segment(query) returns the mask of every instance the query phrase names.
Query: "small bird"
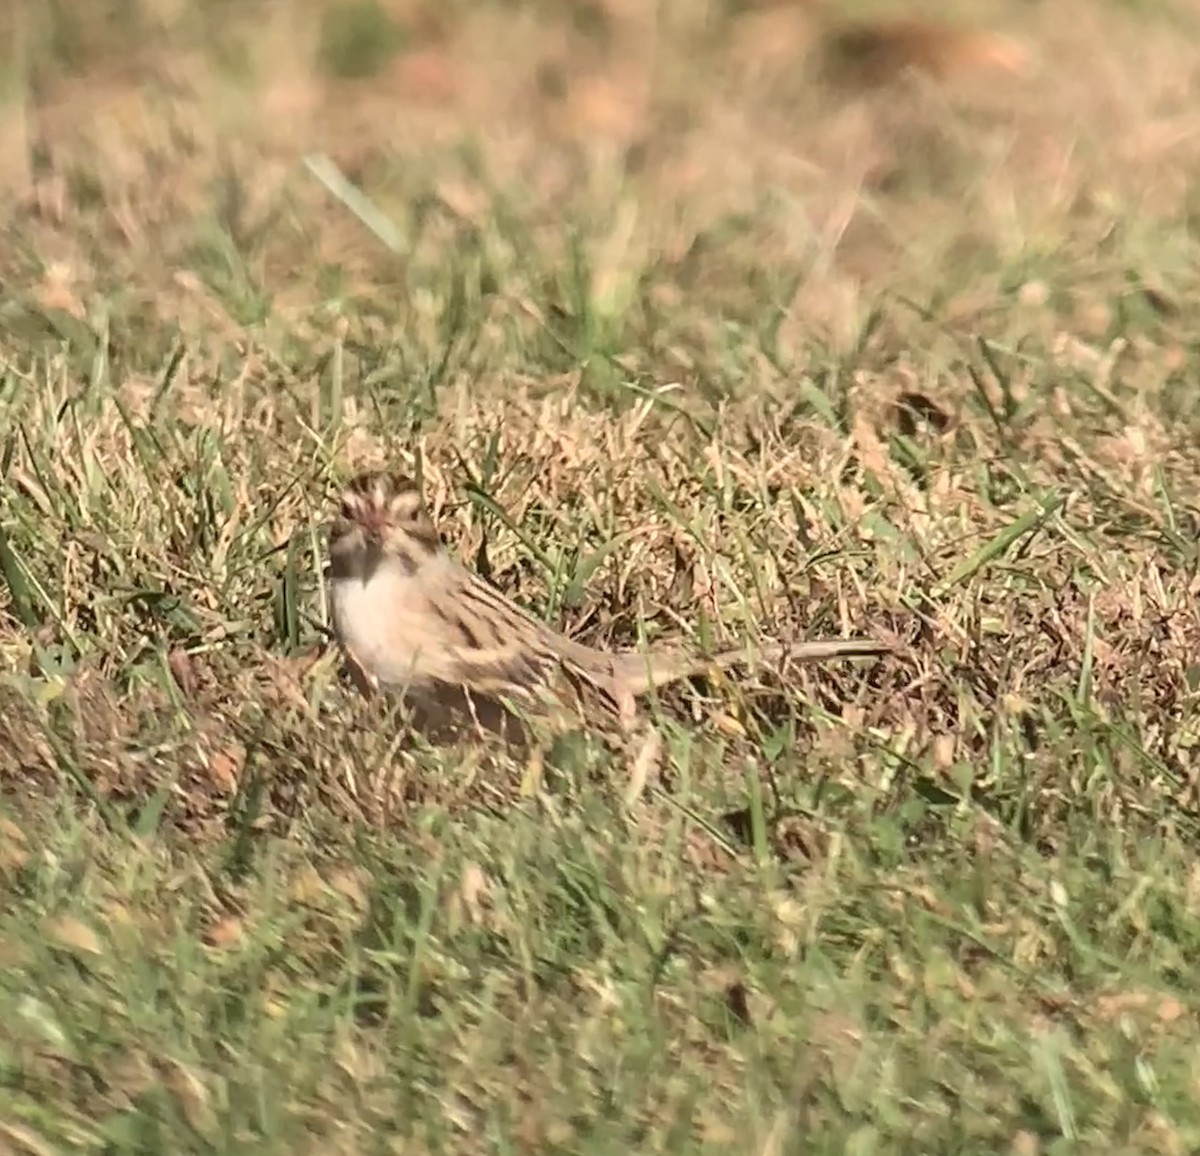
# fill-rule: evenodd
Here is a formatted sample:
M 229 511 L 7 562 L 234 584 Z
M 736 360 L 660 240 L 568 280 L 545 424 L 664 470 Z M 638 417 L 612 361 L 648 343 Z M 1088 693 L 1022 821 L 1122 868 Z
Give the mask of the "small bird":
M 368 695 L 379 689 L 399 692 L 417 712 L 421 729 L 445 725 L 447 718 L 464 715 L 485 729 L 502 732 L 513 719 L 509 703 L 562 703 L 569 694 L 592 718 L 597 707 L 627 728 L 636 716 L 636 698 L 668 682 L 746 661 L 745 652 L 736 649 L 709 658 L 662 652 L 606 652 L 571 641 L 518 606 L 450 556 L 425 511 L 420 492 L 412 480 L 396 473 L 371 472 L 358 475 L 345 486 L 330 532 L 330 607 L 334 633 L 359 690 Z M 863 637 L 802 642 L 770 648 L 768 660 L 810 661 L 879 655 L 890 651 L 888 645 Z

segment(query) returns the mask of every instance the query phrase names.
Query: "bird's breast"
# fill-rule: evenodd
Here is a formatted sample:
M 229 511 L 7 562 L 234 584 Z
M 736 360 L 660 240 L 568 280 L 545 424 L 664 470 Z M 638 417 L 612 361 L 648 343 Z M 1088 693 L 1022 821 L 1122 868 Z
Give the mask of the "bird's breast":
M 388 561 L 372 570 L 333 578 L 330 587 L 330 612 L 335 633 L 340 645 L 352 655 L 355 661 L 382 684 L 416 689 L 433 679 L 445 678 L 447 659 L 444 628 L 433 609 L 429 596 L 428 574 L 411 572 L 401 565 Z
M 355 575 L 334 578 L 330 586 L 331 618 L 338 641 L 366 671 L 384 683 L 402 682 L 411 667 L 412 646 L 406 642 L 402 624 L 404 607 L 412 602 L 411 580 L 389 567 L 380 567 L 365 576 Z

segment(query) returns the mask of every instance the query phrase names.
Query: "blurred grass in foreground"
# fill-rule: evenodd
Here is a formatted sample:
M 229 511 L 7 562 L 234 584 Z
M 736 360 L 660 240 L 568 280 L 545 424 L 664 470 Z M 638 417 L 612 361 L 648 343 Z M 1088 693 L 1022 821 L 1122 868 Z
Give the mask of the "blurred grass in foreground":
M 826 69 L 840 24 L 806 6 L 131 3 L 12 9 L 0 139 L 5 212 L 0 257 L 0 653 L 0 1151 L 327 1151 L 1180 1152 L 1196 1151 L 1196 799 L 1200 625 L 1196 289 L 1193 17 L 1104 6 L 967 6 L 960 19 L 1015 33 L 1031 46 L 1028 68 L 966 54 L 962 68 L 878 78 Z M 384 460 L 421 470 L 448 538 L 507 593 L 592 643 L 745 639 L 876 627 L 907 641 L 898 659 L 681 687 L 655 707 L 668 755 L 659 791 L 642 790 L 631 758 L 578 734 L 548 741 L 523 762 L 492 748 L 400 749 L 394 727 L 306 657 L 321 639 L 319 523 L 336 480 Z M 303 159 L 361 191 L 373 229 Z

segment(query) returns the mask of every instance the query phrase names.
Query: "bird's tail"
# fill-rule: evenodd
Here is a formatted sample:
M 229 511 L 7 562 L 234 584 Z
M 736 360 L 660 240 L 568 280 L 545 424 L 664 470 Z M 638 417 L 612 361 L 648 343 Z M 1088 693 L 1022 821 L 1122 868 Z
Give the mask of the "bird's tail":
M 888 653 L 893 649 L 889 644 L 868 638 L 810 640 L 773 644 L 757 651 L 740 648 L 705 657 L 681 653 L 661 652 L 629 652 L 613 656 L 614 678 L 635 695 L 644 694 L 651 689 L 679 679 L 701 674 L 716 667 L 721 669 L 737 665 L 758 665 L 785 666 L 793 661 L 807 663 L 861 657 L 877 657 Z

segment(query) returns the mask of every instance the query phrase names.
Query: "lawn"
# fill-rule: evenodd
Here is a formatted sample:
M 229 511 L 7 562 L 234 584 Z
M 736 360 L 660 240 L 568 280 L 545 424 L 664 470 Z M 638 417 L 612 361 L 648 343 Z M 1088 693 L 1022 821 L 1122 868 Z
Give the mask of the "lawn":
M 0 23 L 0 846 L 0 1154 L 377 1153 L 1191 1153 L 1200 1150 L 1200 346 L 1198 245 L 1200 22 L 1188 4 L 966 2 L 940 34 L 886 19 L 936 17 L 938 5 L 747 3 L 509 0 L 113 0 L 12 6 Z M 547 725 L 523 751 L 471 737 L 437 748 L 413 738 L 386 704 L 358 700 L 328 645 L 323 530 L 340 483 L 379 465 L 417 475 L 449 548 L 529 611 L 593 646 L 759 647 L 773 640 L 865 633 L 895 644 L 888 657 L 792 669 L 760 664 L 664 689 L 631 739 Z

